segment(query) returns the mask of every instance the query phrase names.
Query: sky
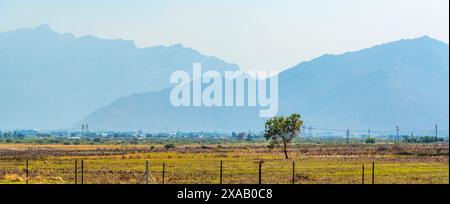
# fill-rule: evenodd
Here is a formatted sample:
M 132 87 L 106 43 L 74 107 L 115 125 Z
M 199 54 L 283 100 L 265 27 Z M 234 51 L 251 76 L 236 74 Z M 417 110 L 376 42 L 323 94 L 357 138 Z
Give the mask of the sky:
M 56 31 L 62 33 L 72 33 L 77 36 L 94 35 L 103 38 L 133 40 L 138 47 L 146 47 L 158 45 L 171 45 L 180 43 L 187 47 L 193 48 L 207 55 L 214 56 L 239 65 L 243 70 L 282 70 L 325 54 L 339 54 L 349 51 L 353 51 L 396 40 L 419 37 L 426 35 L 444 42 L 449 43 L 449 0 L 443 0 L 272 0 L 132 0 L 65 0 L 0 0 L 0 32 L 27 27 L 36 27 L 42 24 L 47 24 Z

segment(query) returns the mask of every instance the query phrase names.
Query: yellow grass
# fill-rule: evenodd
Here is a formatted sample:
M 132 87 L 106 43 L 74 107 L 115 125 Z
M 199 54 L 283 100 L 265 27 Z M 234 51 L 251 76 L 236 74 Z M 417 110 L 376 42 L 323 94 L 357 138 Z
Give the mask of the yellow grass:
M 109 184 L 136 183 L 141 179 L 144 173 L 146 160 L 150 161 L 150 171 L 157 183 L 162 183 L 162 166 L 165 162 L 165 183 L 194 184 L 199 183 L 206 184 L 219 182 L 220 161 L 223 161 L 223 182 L 236 184 L 243 183 L 258 183 L 258 161 L 263 161 L 262 177 L 263 183 L 274 183 L 278 184 L 291 183 L 293 175 L 297 184 L 356 184 L 361 183 L 362 171 L 362 165 L 366 165 L 366 182 L 371 181 L 372 167 L 372 162 L 375 162 L 375 183 L 399 184 L 408 183 L 429 184 L 440 183 L 449 184 L 448 145 L 441 146 L 437 149 L 430 145 L 403 146 L 401 147 L 360 145 L 356 146 L 324 145 L 301 145 L 290 148 L 290 159 L 284 159 L 282 153 L 278 149 L 271 153 L 261 145 L 226 145 L 203 148 L 197 145 L 185 145 L 169 150 L 157 145 L 151 151 L 148 145 L 127 146 L 117 145 L 85 145 L 77 146 L 55 145 L 0 145 L 0 152 L 8 150 L 23 156 L 0 158 L 0 183 L 25 183 L 25 159 L 29 159 L 30 176 L 29 183 L 74 183 L 74 170 L 75 160 L 78 160 L 79 169 L 81 165 L 80 159 L 84 159 L 84 182 L 92 184 L 105 183 Z M 30 148 L 40 149 L 43 156 L 34 158 L 27 154 Z M 292 170 L 292 162 L 296 163 L 294 176 Z M 78 182 L 82 178 L 79 171 Z

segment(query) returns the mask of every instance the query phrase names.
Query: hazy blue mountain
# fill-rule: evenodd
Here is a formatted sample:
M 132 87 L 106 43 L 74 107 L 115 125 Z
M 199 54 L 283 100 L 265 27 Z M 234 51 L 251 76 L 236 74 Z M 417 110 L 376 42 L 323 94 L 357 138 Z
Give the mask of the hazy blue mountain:
M 93 36 L 76 37 L 71 34 L 60 34 L 53 31 L 46 24 L 33 29 L 22 29 L 0 33 L 0 128 L 62 128 L 74 123 L 89 113 L 101 107 L 122 96 L 128 96 L 134 93 L 138 93 L 161 90 L 170 86 L 169 81 L 170 74 L 175 70 L 185 70 L 191 72 L 193 62 L 202 63 L 204 70 L 234 70 L 238 69 L 237 65 L 227 63 L 214 57 L 205 56 L 195 50 L 186 48 L 181 45 L 151 47 L 140 49 L 136 47 L 132 41 L 99 39 Z
M 369 128 L 387 130 L 394 129 L 397 124 L 404 129 L 431 129 L 436 123 L 448 128 L 449 119 L 449 48 L 446 44 L 427 37 L 417 39 L 397 41 L 354 52 L 347 53 L 340 55 L 326 55 L 294 67 L 279 74 L 280 109 L 279 114 L 300 113 L 308 125 L 316 127 L 344 129 L 348 128 L 365 130 Z M 264 119 L 258 118 L 256 108 L 175 108 L 170 105 L 169 98 L 170 88 L 157 92 L 152 92 L 121 98 L 87 116 L 81 122 L 86 122 L 96 129 L 109 130 L 130 130 L 173 131 L 177 130 L 194 131 L 207 131 L 260 130 L 264 128 Z
M 200 107 L 173 107 L 170 102 L 170 96 L 171 88 L 159 91 L 140 94 L 134 94 L 128 97 L 123 97 L 116 100 L 107 106 L 95 111 L 78 123 L 72 127 L 78 127 L 82 124 L 89 124 L 94 130 L 134 130 L 157 131 L 206 131 L 211 132 L 220 131 L 243 130 L 257 130 L 265 121 L 258 117 L 258 109 L 254 108 L 232 107 L 216 107 L 212 108 Z
M 374 129 L 394 129 L 397 124 L 404 129 L 432 129 L 435 124 L 440 124 L 441 127 L 448 127 L 449 121 L 449 49 L 448 45 L 425 36 L 420 38 L 409 40 L 402 40 L 377 46 L 359 51 L 347 53 L 342 55 L 326 55 L 300 65 L 288 70 L 280 75 L 280 114 L 295 112 L 300 112 L 310 125 L 333 128 Z

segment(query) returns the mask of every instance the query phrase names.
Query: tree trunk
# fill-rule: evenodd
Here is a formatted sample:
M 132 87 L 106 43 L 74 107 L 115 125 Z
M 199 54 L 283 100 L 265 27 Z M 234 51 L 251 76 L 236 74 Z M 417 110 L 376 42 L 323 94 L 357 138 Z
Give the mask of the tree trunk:
M 288 157 L 287 148 L 287 144 L 288 143 L 284 142 L 284 150 L 285 158 L 288 159 L 290 159 Z

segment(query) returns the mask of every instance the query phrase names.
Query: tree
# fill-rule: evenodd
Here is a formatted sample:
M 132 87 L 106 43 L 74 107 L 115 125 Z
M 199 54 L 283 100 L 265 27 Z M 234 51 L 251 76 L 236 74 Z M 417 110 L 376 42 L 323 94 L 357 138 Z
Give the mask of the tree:
M 375 138 L 367 138 L 365 142 L 367 144 L 375 144 Z
M 293 114 L 287 117 L 280 116 L 282 117 L 275 117 L 266 121 L 265 128 L 265 137 L 267 141 L 270 141 L 270 148 L 280 143 L 284 144 L 283 145 L 283 151 L 287 160 L 288 158 L 287 145 L 292 142 L 293 139 L 299 135 L 301 126 L 303 125 L 303 121 L 301 119 L 299 114 Z

